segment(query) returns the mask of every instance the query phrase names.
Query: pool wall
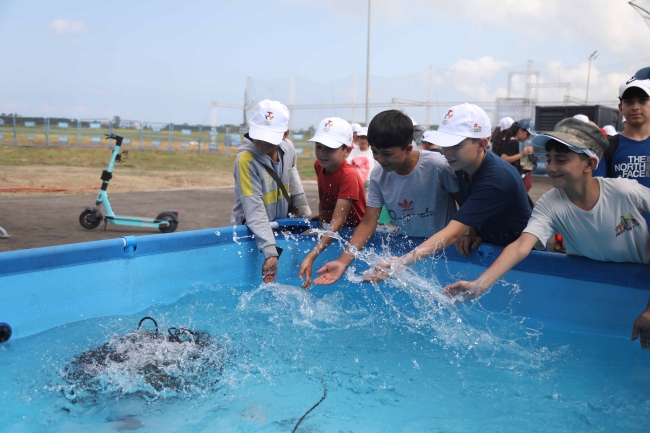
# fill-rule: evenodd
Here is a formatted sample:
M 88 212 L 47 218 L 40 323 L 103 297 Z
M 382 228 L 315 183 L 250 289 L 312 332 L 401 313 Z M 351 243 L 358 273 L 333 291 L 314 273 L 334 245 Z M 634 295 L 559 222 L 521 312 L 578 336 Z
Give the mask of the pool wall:
M 234 286 L 259 283 L 262 262 L 251 233 L 244 225 L 161 235 L 142 236 L 0 253 L 0 322 L 8 322 L 13 328 L 13 338 L 21 338 L 64 324 L 94 317 L 135 313 L 155 304 L 173 302 L 190 291 L 213 285 Z M 628 337 L 633 321 L 644 308 L 648 299 L 650 269 L 643 265 L 598 262 L 583 258 L 535 251 L 504 278 L 508 284 L 498 284 L 479 301 L 483 307 L 496 312 L 511 309 L 512 313 L 542 321 L 546 326 Z M 424 275 L 431 272 L 443 285 L 458 279 L 474 279 L 501 254 L 502 248 L 485 244 L 468 258 L 461 257 L 453 247 L 447 249 L 442 257 L 418 263 L 414 270 Z M 299 286 L 297 274 L 302 259 L 313 244 L 315 237 L 297 235 L 306 229 L 307 223 L 297 220 L 281 220 L 277 243 L 284 248 L 277 280 Z M 368 246 L 376 248 L 389 244 L 393 255 L 410 249 L 409 240 L 379 231 Z M 336 290 L 357 290 L 349 282 L 342 281 L 332 286 L 317 286 L 310 289 L 317 296 Z M 340 246 L 332 245 L 315 263 L 314 270 L 340 253 Z M 522 289 L 513 296 L 513 285 L 519 285 Z

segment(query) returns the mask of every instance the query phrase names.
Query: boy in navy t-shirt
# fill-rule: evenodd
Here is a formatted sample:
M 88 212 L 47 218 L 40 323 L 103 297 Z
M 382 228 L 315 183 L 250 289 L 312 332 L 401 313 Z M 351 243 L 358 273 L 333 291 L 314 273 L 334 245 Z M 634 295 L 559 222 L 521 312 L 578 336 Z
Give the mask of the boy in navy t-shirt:
M 450 245 L 455 244 L 460 253 L 466 256 L 483 241 L 501 245 L 507 245 L 519 237 L 526 226 L 532 211 L 527 199 L 526 191 L 517 170 L 505 161 L 487 150 L 491 127 L 489 118 L 481 108 L 472 104 L 463 104 L 453 107 L 446 113 L 432 139 L 441 149 L 451 168 L 456 171 L 459 182 L 461 197 L 461 206 L 447 226 L 435 234 L 413 250 L 400 258 L 393 265 L 381 264 L 367 276 L 369 280 L 380 281 L 390 276 L 382 268 L 398 270 L 421 259 L 435 254 Z
M 603 161 L 593 173 L 593 176 L 607 177 L 611 178 L 620 177 L 634 179 L 646 187 L 650 187 L 650 80 L 647 76 L 643 79 L 633 76 L 619 85 L 619 111 L 627 120 L 624 131 L 617 135 L 618 145 L 610 160 L 606 155 Z M 650 227 L 650 214 L 644 212 L 643 216 Z M 610 137 L 610 147 L 613 141 Z

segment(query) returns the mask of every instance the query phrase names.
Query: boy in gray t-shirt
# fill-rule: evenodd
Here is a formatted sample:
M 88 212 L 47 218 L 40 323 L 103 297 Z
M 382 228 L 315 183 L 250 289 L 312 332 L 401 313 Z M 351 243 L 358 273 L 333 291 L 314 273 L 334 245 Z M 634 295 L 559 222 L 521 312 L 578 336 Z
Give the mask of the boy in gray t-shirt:
M 380 208 L 385 205 L 394 225 L 398 227 L 399 233 L 410 236 L 423 237 L 428 237 L 441 230 L 448 224 L 456 210 L 455 204 L 451 194 L 458 193 L 459 189 L 455 173 L 451 169 L 442 155 L 437 153 L 415 150 L 410 151 L 417 158 L 415 166 L 409 174 L 399 174 L 395 171 L 387 171 L 382 168 L 376 168 L 371 172 L 367 203 L 369 207 Z
M 429 152 L 421 152 L 413 148 L 413 124 L 410 118 L 399 110 L 389 110 L 380 113 L 371 120 L 368 131 L 368 140 L 379 167 L 375 166 L 370 176 L 370 184 L 365 215 L 350 239 L 350 247 L 336 260 L 328 263 L 316 272 L 322 275 L 314 280 L 314 284 L 330 284 L 338 280 L 354 259 L 354 250 L 361 250 L 375 233 L 382 205 L 386 205 L 394 224 L 399 227 L 400 233 L 411 236 L 428 237 L 448 224 L 455 210 L 453 199 L 460 200 L 458 184 L 454 173 L 443 158 Z

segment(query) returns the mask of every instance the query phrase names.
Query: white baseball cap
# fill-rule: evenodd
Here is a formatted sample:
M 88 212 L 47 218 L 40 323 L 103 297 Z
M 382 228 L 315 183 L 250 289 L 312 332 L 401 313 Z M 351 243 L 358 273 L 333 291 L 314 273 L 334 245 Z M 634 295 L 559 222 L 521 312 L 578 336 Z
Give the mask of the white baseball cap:
M 432 134 L 433 136 L 434 131 L 426 130 L 428 131 L 425 131 L 422 137 L 422 142 L 427 142 L 433 144 L 437 144 L 433 142 Z
M 503 117 L 503 118 L 499 120 L 498 126 L 501 131 L 504 131 L 508 129 L 514 124 L 514 120 L 510 117 Z
M 413 124 L 413 126 L 417 126 L 419 124 L 410 116 L 408 116 L 412 122 Z
M 588 123 L 589 121 L 589 117 L 583 114 L 577 114 L 572 117 L 574 118 L 581 121 Z
M 252 117 L 249 122 L 249 136 L 253 139 L 261 140 L 278 146 L 282 141 L 285 133 L 289 128 L 289 120 L 290 116 L 289 111 L 286 106 L 276 101 L 272 101 L 267 99 L 260 102 L 256 107 Z
M 603 127 L 603 130 L 606 132 L 607 136 L 614 136 L 618 134 L 618 133 L 614 127 L 613 125 L 607 125 Z
M 633 76 L 623 82 L 619 86 L 619 98 L 623 97 L 624 92 L 630 88 L 635 87 L 642 89 L 650 97 L 650 79 L 638 79 L 634 76 Z
M 479 107 L 473 104 L 466 103 L 452 107 L 448 111 L 443 118 L 437 131 L 433 131 L 428 137 L 434 141 L 428 141 L 442 147 L 449 147 L 457 145 L 466 138 L 488 138 L 491 134 L 491 123 L 485 111 Z
M 362 128 L 360 124 L 358 123 L 353 123 L 351 124 L 352 130 L 353 132 L 357 132 L 358 133 L 361 129 Z
M 346 121 L 337 117 L 330 117 L 322 120 L 319 125 L 313 137 L 307 141 L 317 142 L 334 149 L 341 147 L 343 145 L 350 146 L 353 140 L 352 129 L 351 125 Z
M 368 134 L 368 127 L 361 127 L 357 133 L 358 136 L 367 136 Z

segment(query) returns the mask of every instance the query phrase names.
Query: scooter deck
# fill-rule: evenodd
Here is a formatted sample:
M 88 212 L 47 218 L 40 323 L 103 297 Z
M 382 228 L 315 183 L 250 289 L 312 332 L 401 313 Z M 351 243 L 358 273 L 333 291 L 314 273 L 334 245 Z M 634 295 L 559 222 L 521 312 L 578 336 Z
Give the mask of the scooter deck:
M 154 228 L 167 227 L 169 226 L 169 222 L 165 220 L 159 220 L 148 218 L 135 217 L 117 216 L 113 217 L 105 216 L 106 222 L 110 224 L 136 226 Z

